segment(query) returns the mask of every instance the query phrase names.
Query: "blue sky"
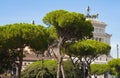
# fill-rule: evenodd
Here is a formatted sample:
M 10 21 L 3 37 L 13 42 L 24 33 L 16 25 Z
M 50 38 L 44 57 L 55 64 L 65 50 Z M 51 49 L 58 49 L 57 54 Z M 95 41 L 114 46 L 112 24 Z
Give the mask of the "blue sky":
M 117 53 L 116 44 L 120 44 L 120 31 L 119 33 L 120 27 L 120 9 L 119 11 L 120 4 L 120 0 L 114 0 L 116 1 L 110 0 L 0 0 L 0 26 L 7 24 L 20 23 L 22 22 L 27 23 L 31 23 L 33 19 L 37 25 L 38 24 L 45 25 L 42 23 L 42 19 L 45 15 L 47 13 L 51 11 L 56 10 L 62 9 L 74 12 L 79 12 L 85 14 L 86 14 L 86 9 L 89 5 L 91 9 L 90 13 L 93 14 L 99 13 L 99 20 L 105 22 L 108 26 L 107 25 L 106 31 L 107 33 L 112 34 L 111 41 L 112 50 L 111 51 L 111 55 L 114 57 L 116 57 L 116 51 Z

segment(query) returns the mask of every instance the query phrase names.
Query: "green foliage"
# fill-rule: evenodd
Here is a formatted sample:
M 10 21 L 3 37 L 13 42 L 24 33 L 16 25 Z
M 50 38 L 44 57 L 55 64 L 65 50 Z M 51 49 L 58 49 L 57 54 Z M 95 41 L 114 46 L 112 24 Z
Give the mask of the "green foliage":
M 2 45 L 4 44 L 4 47 L 9 48 L 19 48 L 23 46 L 24 44 L 29 45 L 33 48 L 37 50 L 41 50 L 41 48 L 45 50 L 46 49 L 48 45 L 47 46 L 48 40 L 48 35 L 45 29 L 46 28 L 41 27 L 43 26 L 38 26 L 31 24 L 19 23 L 21 24 L 14 24 L 6 25 L 0 28 L 1 32 L 0 30 L 1 34 L 0 33 L 1 38 L 0 40 L 3 44 Z M 38 46 L 39 44 L 39 48 Z
M 58 18 L 62 15 L 66 13 L 67 13 L 67 11 L 61 10 L 57 10 L 55 11 L 54 11 L 47 13 L 45 17 L 43 18 L 43 22 L 48 25 L 52 25 L 57 26 L 58 24 L 59 19 Z
M 120 59 L 114 59 L 110 60 L 107 64 L 92 64 L 91 67 L 91 73 L 94 74 L 95 73 L 99 75 L 103 74 L 107 72 L 110 74 L 113 74 L 118 76 L 118 78 L 120 77 Z
M 87 69 L 88 67 L 88 73 L 87 71 L 89 77 L 91 73 L 90 71 L 91 67 L 90 69 L 90 64 L 99 56 L 104 54 L 107 55 L 110 51 L 111 47 L 107 44 L 93 40 L 80 40 L 82 41 L 77 41 L 74 43 L 69 42 L 63 45 L 62 51 L 64 52 L 71 57 L 78 57 L 76 58 L 80 61 L 81 65 L 81 69 L 84 65 L 82 64 L 86 64 Z M 74 66 L 80 63 L 77 62 L 76 61 Z M 77 71 L 78 68 L 79 67 L 75 67 Z M 77 73 L 76 71 L 75 73 Z
M 17 57 L 22 56 L 21 59 L 23 57 L 23 53 L 22 55 L 15 49 L 22 48 L 26 47 L 24 46 L 27 45 L 34 49 L 34 50 L 42 52 L 47 49 L 49 41 L 48 39 L 49 35 L 44 27 L 39 25 L 36 25 L 24 23 L 17 24 L 17 23 L 15 24 L 9 24 L 4 26 L 0 26 L 0 55 L 1 57 L 0 58 L 4 61 L 0 61 L 1 66 L 2 64 L 1 68 L 6 67 L 6 68 L 8 67 L 4 65 L 6 65 L 11 66 L 13 62 L 15 62 L 17 58 Z M 11 68 L 10 66 L 9 68 Z
M 120 59 L 114 59 L 110 60 L 107 64 L 92 64 L 91 67 L 91 73 L 94 74 L 95 74 L 95 73 L 99 75 L 104 74 L 107 72 L 110 74 L 114 74 L 114 75 L 118 76 L 118 78 L 120 77 L 120 62 L 119 64 L 120 60 Z
M 42 61 L 38 61 L 38 62 L 33 63 L 26 68 L 22 73 L 22 78 L 34 78 L 38 77 L 41 78 L 42 76 Z M 43 70 L 44 74 L 44 75 L 48 73 L 51 74 L 53 75 L 51 76 L 55 75 L 56 70 L 57 66 L 57 62 L 54 60 L 49 61 L 51 60 L 45 60 L 44 63 L 43 67 L 44 65 L 44 72 Z M 50 78 L 48 77 L 43 77 L 46 78 Z
M 96 73 L 98 75 L 105 74 L 106 72 L 110 72 L 111 70 L 107 64 L 91 64 L 91 73 L 92 75 Z
M 42 61 L 40 61 L 33 63 L 26 68 L 26 69 L 22 71 L 22 78 L 38 78 L 36 77 L 41 78 L 43 72 L 43 74 L 44 78 L 56 78 L 57 65 L 57 61 L 53 60 L 44 60 L 43 64 L 45 65 L 43 65 L 44 69 L 42 73 Z M 66 77 L 67 78 L 75 78 L 73 76 L 72 67 L 71 63 L 68 61 L 64 61 L 66 62 L 63 62 L 64 69 Z
M 60 68 L 61 62 L 62 64 L 61 58 L 62 60 L 61 56 L 62 58 L 61 54 L 62 50 L 61 52 L 62 45 L 67 41 L 71 41 L 72 42 L 84 39 L 88 39 L 92 38 L 93 34 L 93 31 L 94 29 L 90 21 L 87 21 L 84 15 L 80 13 L 71 12 L 63 10 L 57 10 L 50 12 L 46 14 L 46 15 L 43 19 L 43 21 L 45 24 L 50 26 L 51 25 L 52 27 L 53 25 L 56 30 L 55 32 L 57 32 L 58 39 L 56 44 L 57 46 L 58 52 L 57 50 L 58 55 L 57 58 L 58 56 L 58 61 L 60 62 L 58 66 L 58 70 L 57 77 L 59 78 L 59 74 L 61 69 Z
M 49 35 L 49 44 L 54 44 L 54 42 L 58 40 L 58 35 L 56 31 L 56 29 L 53 25 L 52 27 L 47 28 L 47 32 Z
M 65 50 L 66 48 L 66 53 L 68 54 L 72 54 L 76 56 L 83 56 L 81 57 L 88 56 L 92 56 L 96 57 L 96 56 L 104 54 L 108 54 L 110 51 L 111 47 L 108 45 L 102 42 L 100 42 L 93 40 L 81 40 L 83 41 L 79 41 L 75 43 L 69 45 L 69 44 L 64 46 L 66 46 Z
M 108 64 L 111 69 L 113 74 L 118 75 L 120 75 L 120 59 L 112 59 L 112 60 L 108 62 Z
M 10 70 L 11 66 L 11 63 L 13 63 L 12 60 L 8 60 L 11 59 L 9 54 L 7 53 L 9 52 L 0 52 L 0 60 L 1 58 L 0 65 L 0 74 L 4 73 L 6 70 Z M 5 59 L 5 57 L 6 57 L 6 58 Z M 3 60 L 3 58 L 4 58 L 4 59 Z
M 86 21 L 86 20 L 85 16 L 82 14 L 73 12 L 69 12 L 64 10 L 56 10 L 51 12 L 50 12 L 46 14 L 47 15 L 43 18 L 43 22 L 48 25 L 51 25 L 55 27 L 59 37 L 63 37 L 68 40 L 72 39 L 73 38 L 78 39 L 91 38 L 92 36 L 93 27 L 91 23 L 92 22 Z
M 63 66 L 65 74 L 65 77 L 68 78 L 74 78 L 73 67 L 70 61 L 68 59 L 67 61 L 63 61 Z
M 0 60 L 1 58 L 0 65 L 0 74 L 1 74 L 9 70 L 12 70 L 12 64 L 16 61 L 18 54 L 19 53 L 14 50 L 8 50 L 10 51 L 6 50 L 1 50 L 0 48 Z

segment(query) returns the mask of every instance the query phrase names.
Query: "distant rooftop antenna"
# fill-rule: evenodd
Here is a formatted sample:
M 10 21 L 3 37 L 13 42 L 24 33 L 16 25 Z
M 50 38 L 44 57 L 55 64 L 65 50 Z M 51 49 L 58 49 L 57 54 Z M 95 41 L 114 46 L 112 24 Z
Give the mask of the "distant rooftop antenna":
M 117 43 L 117 58 L 119 58 L 119 45 Z

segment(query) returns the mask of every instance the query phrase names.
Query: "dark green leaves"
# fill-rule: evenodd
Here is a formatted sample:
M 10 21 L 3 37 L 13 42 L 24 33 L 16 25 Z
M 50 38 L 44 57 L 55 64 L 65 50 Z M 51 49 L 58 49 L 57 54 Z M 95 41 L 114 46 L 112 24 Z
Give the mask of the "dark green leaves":
M 108 45 L 104 43 L 92 40 L 82 40 L 84 41 L 79 41 L 70 45 L 68 45 L 66 49 L 69 50 L 66 52 L 69 52 L 74 55 L 81 56 L 96 56 L 104 54 L 109 54 L 111 47 Z
M 104 74 L 108 72 L 110 72 L 110 67 L 109 69 L 108 64 L 91 64 L 91 74 L 95 75 L 93 74 L 95 74 L 99 75 Z
M 109 67 L 111 68 L 113 73 L 116 75 L 120 75 L 120 59 L 112 59 L 112 60 L 108 62 Z
M 19 24 L 14 24 L 8 25 L 1 27 L 0 28 L 1 31 L 0 32 L 1 39 L 0 39 L 2 46 L 6 47 L 7 48 L 12 48 L 16 49 L 14 48 L 19 48 L 23 46 L 24 44 L 28 45 L 37 50 L 46 49 L 48 44 L 48 35 L 45 29 L 46 28 L 44 28 L 41 26 L 37 26 L 30 24 L 21 23 Z
M 91 38 L 92 36 L 93 27 L 91 23 L 87 21 L 86 20 L 85 16 L 82 14 L 73 12 L 69 12 L 64 10 L 57 10 L 55 11 L 50 12 L 43 18 L 43 22 L 48 25 L 51 25 L 55 27 L 59 37 L 63 37 L 67 39 L 68 40 L 74 38 L 78 40 L 81 39 Z
M 1 68 L 4 67 L 4 68 L 6 67 L 7 68 L 6 64 L 7 65 L 8 65 L 10 69 L 11 67 L 9 66 L 12 66 L 13 62 L 14 64 L 17 58 L 17 61 L 19 57 L 23 58 L 23 54 L 21 54 L 23 51 L 23 49 L 26 45 L 29 46 L 36 51 L 44 52 L 47 49 L 49 41 L 48 39 L 49 35 L 46 30 L 43 26 L 34 25 L 32 24 L 21 23 L 19 24 L 11 24 L 3 26 L 0 26 L 0 57 L 2 60 L 0 61 L 0 65 L 2 65 Z M 19 49 L 23 48 L 22 49 L 21 52 L 18 52 L 18 48 L 21 48 Z M 16 53 L 15 51 L 16 49 Z

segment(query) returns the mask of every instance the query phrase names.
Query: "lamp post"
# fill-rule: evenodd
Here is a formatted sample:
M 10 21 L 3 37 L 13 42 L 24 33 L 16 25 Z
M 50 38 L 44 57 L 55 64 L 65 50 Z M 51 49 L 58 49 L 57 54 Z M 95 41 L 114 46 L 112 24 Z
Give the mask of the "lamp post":
M 119 45 L 117 43 L 117 58 L 119 58 Z
M 44 53 L 42 51 L 42 78 L 43 78 L 44 72 L 43 74 L 44 70 L 44 64 L 43 66 L 44 62 Z
M 41 64 L 42 68 L 42 78 L 44 78 L 44 75 L 43 77 L 44 73 L 43 74 L 44 70 L 44 64 L 43 66 L 44 62 L 44 54 L 42 50 L 42 58 L 41 59 L 42 63 L 41 61 L 42 66 Z M 39 60 L 39 54 L 40 54 L 38 50 L 36 53 L 36 56 Z M 39 73 L 38 72 L 38 74 L 39 74 Z
M 85 77 L 86 74 L 85 75 L 86 72 L 86 65 L 87 64 L 83 63 L 83 75 L 84 73 L 83 77 L 86 78 L 86 75 Z
M 84 70 L 84 78 L 85 78 L 85 64 L 83 68 Z

